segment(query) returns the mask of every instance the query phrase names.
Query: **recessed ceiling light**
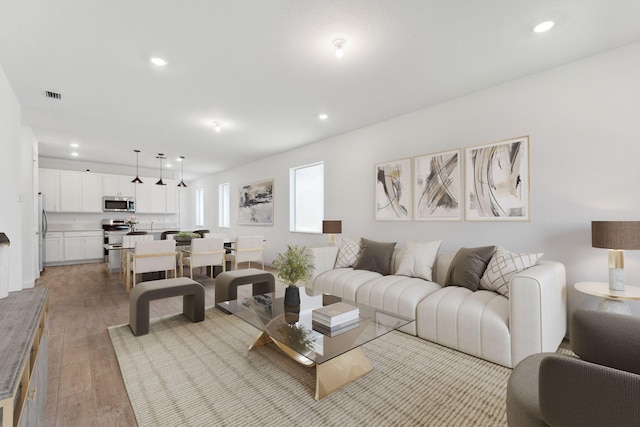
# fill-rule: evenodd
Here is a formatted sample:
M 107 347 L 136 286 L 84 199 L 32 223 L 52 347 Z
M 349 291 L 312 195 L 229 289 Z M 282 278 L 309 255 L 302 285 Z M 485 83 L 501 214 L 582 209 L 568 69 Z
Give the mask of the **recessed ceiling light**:
M 79 146 L 79 144 L 77 143 L 70 143 L 70 146 L 74 148 L 80 147 Z
M 78 157 L 79 155 L 79 153 L 75 152 L 71 152 L 71 156 Z
M 158 56 L 153 56 L 155 57 L 151 57 L 150 60 L 154 65 L 161 67 L 166 66 L 168 62 L 167 60 L 163 58 Z
M 344 54 L 344 47 L 347 41 L 341 38 L 338 38 L 333 41 L 334 46 L 336 50 L 335 49 L 335 54 L 337 58 L 342 58 Z
M 328 119 L 328 115 L 324 113 L 320 114 L 319 113 L 318 117 L 320 120 L 324 120 Z
M 545 32 L 549 30 L 554 26 L 554 22 L 552 21 L 545 21 L 538 24 L 534 27 L 533 31 L 537 33 L 541 33 Z
M 216 133 L 219 133 L 221 131 L 221 127 L 219 123 L 217 122 L 213 122 L 213 128 Z

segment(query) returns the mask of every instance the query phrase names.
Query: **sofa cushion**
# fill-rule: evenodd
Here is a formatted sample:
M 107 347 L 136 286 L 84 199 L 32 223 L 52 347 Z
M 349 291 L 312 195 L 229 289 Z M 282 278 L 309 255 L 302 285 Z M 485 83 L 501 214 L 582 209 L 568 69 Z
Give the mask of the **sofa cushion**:
M 391 271 L 391 260 L 396 243 L 394 242 L 389 243 L 383 242 L 378 242 L 362 238 L 361 241 L 361 252 L 357 262 L 356 262 L 353 269 L 360 270 L 367 270 L 379 273 L 383 275 L 388 275 Z
M 509 300 L 503 296 L 491 291 L 481 290 L 474 292 L 462 287 L 445 287 L 428 295 L 418 304 L 416 314 L 417 332 L 419 337 L 508 367 L 512 367 L 511 350 L 511 337 L 509 327 Z
M 395 274 L 405 276 L 419 278 L 429 281 L 433 281 L 433 267 L 442 241 L 422 242 L 408 242 L 407 246 L 404 250 Z
M 334 295 L 352 301 L 356 301 L 356 293 L 359 287 L 372 280 L 382 277 L 379 273 L 373 272 L 366 270 L 355 270 L 352 268 L 340 268 L 325 272 L 317 276 L 313 282 L 313 290 Z
M 486 247 L 465 248 L 461 248 L 456 254 L 449 268 L 445 284 L 445 286 L 460 286 L 475 291 L 479 288 L 480 280 L 495 249 L 495 246 L 484 246 Z
M 343 268 L 352 267 L 357 260 L 360 254 L 360 242 L 346 238 L 342 238 L 335 264 L 335 268 Z
M 509 296 L 509 283 L 512 277 L 517 273 L 537 264 L 543 254 L 541 253 L 530 254 L 526 253 L 513 253 L 499 246 L 489 262 L 480 282 L 480 288 L 495 291 L 507 297 Z

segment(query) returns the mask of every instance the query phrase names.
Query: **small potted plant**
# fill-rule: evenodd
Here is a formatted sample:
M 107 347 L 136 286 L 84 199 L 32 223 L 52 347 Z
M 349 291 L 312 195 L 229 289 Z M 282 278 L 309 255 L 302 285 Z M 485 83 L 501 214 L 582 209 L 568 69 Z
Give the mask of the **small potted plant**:
M 278 270 L 278 276 L 287 286 L 285 293 L 285 305 L 294 306 L 300 305 L 300 299 L 297 284 L 301 282 L 305 282 L 310 278 L 313 267 L 311 258 L 306 251 L 306 247 L 300 247 L 296 245 L 288 245 L 286 252 L 278 254 L 275 260 L 271 265 Z

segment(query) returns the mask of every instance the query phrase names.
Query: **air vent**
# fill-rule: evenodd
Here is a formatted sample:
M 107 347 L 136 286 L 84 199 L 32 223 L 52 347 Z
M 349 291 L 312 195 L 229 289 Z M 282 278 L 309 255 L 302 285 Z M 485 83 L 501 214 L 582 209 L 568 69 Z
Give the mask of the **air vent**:
M 56 92 L 50 91 L 44 91 L 44 93 L 45 97 L 57 100 L 61 100 L 62 96 L 61 94 Z

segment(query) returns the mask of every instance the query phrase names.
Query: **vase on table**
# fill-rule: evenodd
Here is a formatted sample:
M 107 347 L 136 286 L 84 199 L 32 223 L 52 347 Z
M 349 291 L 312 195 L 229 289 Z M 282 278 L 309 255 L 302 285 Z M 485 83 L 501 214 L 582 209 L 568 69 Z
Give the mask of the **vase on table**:
M 284 302 L 285 306 L 298 306 L 300 305 L 300 301 L 299 288 L 296 286 L 288 286 L 285 290 L 285 297 Z

